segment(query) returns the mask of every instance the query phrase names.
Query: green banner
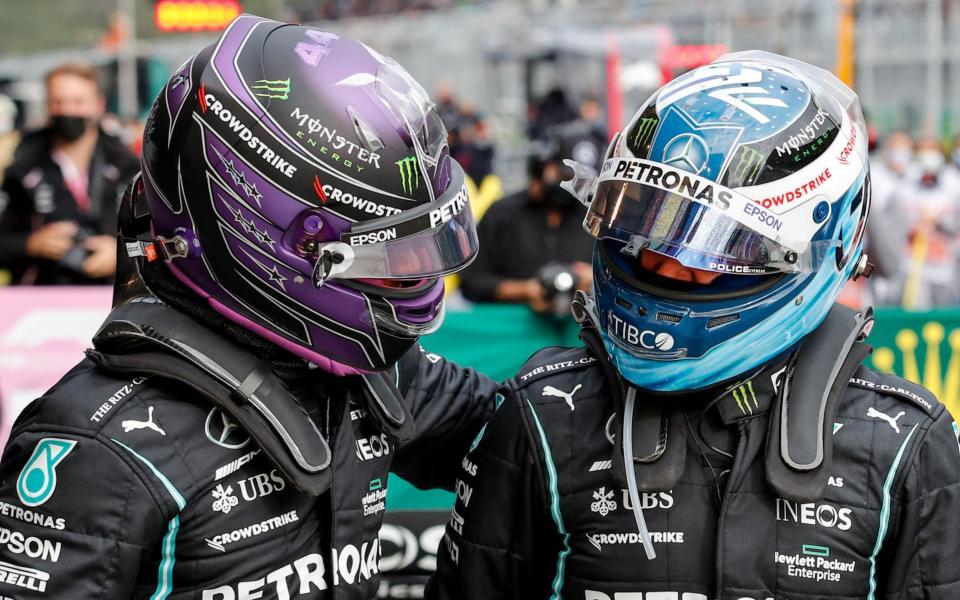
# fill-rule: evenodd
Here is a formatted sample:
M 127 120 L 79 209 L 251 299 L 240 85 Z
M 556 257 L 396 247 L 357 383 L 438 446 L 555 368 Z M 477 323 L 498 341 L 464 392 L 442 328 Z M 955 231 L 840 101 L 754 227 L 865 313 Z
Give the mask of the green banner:
M 499 381 L 512 377 L 529 356 L 544 347 L 560 345 L 567 346 L 579 344 L 577 324 L 571 319 L 538 315 L 524 305 L 496 304 L 481 304 L 462 311 L 448 311 L 444 323 L 438 332 L 422 339 L 422 346 L 464 367 L 472 367 Z M 449 510 L 453 504 L 453 494 L 439 490 L 420 491 L 399 477 L 391 475 L 388 485 L 389 492 L 387 502 L 388 510 Z
M 479 305 L 467 311 L 450 311 L 441 329 L 422 341 L 424 347 L 464 366 L 473 367 L 495 379 L 502 380 L 512 376 L 532 353 L 544 347 L 554 345 L 579 345 L 577 325 L 570 318 L 560 319 L 536 315 L 525 306 L 511 305 Z M 960 415 L 960 308 L 925 312 L 909 312 L 898 309 L 877 309 L 875 325 L 868 341 L 876 349 L 867 363 L 880 371 L 897 373 L 930 389 L 944 402 L 954 415 Z M 452 494 L 436 490 L 422 493 L 403 480 L 392 476 L 387 506 L 391 509 L 449 509 L 453 502 Z
M 888 308 L 875 310 L 876 324 L 868 340 L 875 350 L 868 362 L 879 371 L 895 373 L 924 386 L 933 392 L 955 416 L 960 415 L 960 309 L 945 309 L 921 312 L 913 312 Z
M 561 318 L 536 314 L 524 305 L 502 304 L 482 304 L 463 311 L 449 311 L 443 324 L 439 331 L 423 339 L 422 344 L 425 348 L 461 365 L 474 368 L 499 381 L 512 377 L 529 356 L 542 348 L 559 345 L 568 346 L 580 344 L 578 337 L 579 327 L 570 317 Z

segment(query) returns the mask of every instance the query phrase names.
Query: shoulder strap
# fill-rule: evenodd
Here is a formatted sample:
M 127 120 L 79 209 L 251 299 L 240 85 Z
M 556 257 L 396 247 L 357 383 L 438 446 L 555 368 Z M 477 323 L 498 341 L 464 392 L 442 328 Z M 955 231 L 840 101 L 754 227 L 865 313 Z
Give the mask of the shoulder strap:
M 405 442 L 413 438 L 415 431 L 415 421 L 403 400 L 403 396 L 389 370 L 365 374 L 361 376 L 364 386 L 366 405 L 372 418 L 376 421 L 380 430 L 395 438 L 400 442 Z
M 766 473 L 768 482 L 781 497 L 797 501 L 811 501 L 822 497 L 828 481 L 833 449 L 833 435 L 830 427 L 851 377 L 871 351 L 865 340 L 873 324 L 872 309 L 858 311 L 836 304 L 825 320 L 803 343 L 788 365 L 782 377 L 770 419 L 767 442 Z
M 295 487 L 313 495 L 319 495 L 329 488 L 332 476 L 330 470 L 331 452 L 327 442 L 304 410 L 266 363 L 255 356 L 201 325 L 186 315 L 149 298 L 116 306 L 94 338 L 94 349 L 87 353 L 103 370 L 124 373 L 134 372 L 154 374 L 176 380 L 190 387 L 231 416 L 249 433 Z

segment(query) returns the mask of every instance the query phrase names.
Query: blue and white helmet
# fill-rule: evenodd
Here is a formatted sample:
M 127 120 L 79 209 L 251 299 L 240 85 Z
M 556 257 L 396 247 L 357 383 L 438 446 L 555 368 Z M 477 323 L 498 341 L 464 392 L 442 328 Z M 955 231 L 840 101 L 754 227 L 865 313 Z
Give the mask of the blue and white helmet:
M 665 85 L 647 101 L 609 147 L 584 226 L 598 241 L 594 255 L 594 287 L 602 339 L 621 375 L 640 388 L 662 392 L 702 389 L 749 373 L 791 349 L 823 321 L 846 281 L 864 269 L 863 234 L 870 201 L 866 130 L 857 95 L 828 71 L 765 51 L 730 53 Z M 643 249 L 669 256 L 686 266 L 722 274 L 710 286 L 699 286 L 663 279 L 638 267 Z

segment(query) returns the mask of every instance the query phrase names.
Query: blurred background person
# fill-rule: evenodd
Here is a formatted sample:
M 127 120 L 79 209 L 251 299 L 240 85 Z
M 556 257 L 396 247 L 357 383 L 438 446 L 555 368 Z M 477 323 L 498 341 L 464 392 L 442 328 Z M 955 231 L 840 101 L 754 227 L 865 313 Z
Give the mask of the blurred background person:
M 593 246 L 592 240 L 582 228 L 584 208 L 572 195 L 560 187 L 564 166 L 556 145 L 537 146 L 528 159 L 528 184 L 525 190 L 496 202 L 488 209 L 478 225 L 480 250 L 477 258 L 461 277 L 461 288 L 465 299 L 476 302 L 510 302 L 527 303 L 534 311 L 565 314 L 575 289 L 589 289 L 592 284 L 591 258 Z
M 69 63 L 55 68 L 46 76 L 46 104 L 49 121 L 47 126 L 24 137 L 4 177 L 3 188 L 7 200 L 0 217 L 0 265 L 11 270 L 14 284 L 80 284 L 108 282 L 113 275 L 116 258 L 116 212 L 121 193 L 138 167 L 138 162 L 120 140 L 104 132 L 99 123 L 105 112 L 105 100 L 95 68 L 81 63 Z
M 450 148 L 451 154 L 463 167 L 465 172 L 477 186 L 481 186 L 485 178 L 493 174 L 493 166 L 495 155 L 495 148 L 490 138 L 486 122 L 469 107 L 463 107 L 463 110 L 454 121 L 453 128 L 450 132 Z
M 908 181 L 908 173 L 914 166 L 914 143 L 909 134 L 903 131 L 898 131 L 889 135 L 881 147 L 879 157 L 871 161 L 871 177 L 874 188 L 872 201 L 875 209 L 885 207 L 902 192 L 902 188 Z
M 909 309 L 925 309 L 933 307 L 954 305 L 960 302 L 960 284 L 956 275 L 960 253 L 960 176 L 946 164 L 946 159 L 939 141 L 933 138 L 925 138 L 916 145 L 916 169 L 912 175 L 907 174 L 907 185 L 898 199 L 897 215 L 908 230 L 906 253 L 907 264 L 902 285 L 902 305 Z M 897 219 L 886 219 L 887 226 L 896 223 Z
M 871 155 L 872 205 L 872 217 L 867 223 L 866 252 L 876 267 L 875 273 L 868 279 L 849 283 L 869 287 L 870 298 L 860 298 L 860 305 L 868 304 L 870 299 L 874 304 L 895 305 L 902 301 L 902 283 L 908 262 L 903 255 L 907 244 L 908 229 L 900 212 L 903 208 L 913 184 L 908 174 L 916 168 L 913 161 L 914 143 L 909 134 L 903 131 L 898 131 L 889 135 L 877 151 Z
M 546 141 L 549 137 L 551 128 L 577 119 L 577 112 L 570 102 L 567 93 L 561 88 L 557 87 L 550 90 L 530 106 L 528 108 L 528 121 L 527 134 L 530 139 Z
M 957 171 L 960 171 L 960 135 L 954 136 L 953 144 L 951 149 L 950 158 L 951 168 Z
M 604 153 L 607 147 L 609 139 L 606 133 L 606 125 L 600 104 L 595 98 L 587 98 L 580 103 L 578 118 L 551 126 L 548 130 L 548 138 L 558 145 L 557 153 L 564 158 L 570 158 L 582 164 L 590 166 L 599 171 Z
M 17 108 L 14 102 L 6 94 L 0 94 L 0 183 L 2 183 L 3 173 L 12 161 L 15 150 L 19 144 L 21 139 L 20 134 L 16 127 Z M 0 199 L 0 210 L 2 210 L 2 199 Z

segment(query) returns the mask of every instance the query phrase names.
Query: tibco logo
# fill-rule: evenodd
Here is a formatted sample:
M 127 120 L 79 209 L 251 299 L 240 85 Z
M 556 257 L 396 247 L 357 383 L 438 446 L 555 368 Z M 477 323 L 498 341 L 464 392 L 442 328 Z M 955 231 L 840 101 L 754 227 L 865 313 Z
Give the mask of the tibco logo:
M 642 331 L 634 325 L 626 322 L 617 316 L 613 311 L 609 311 L 608 333 L 631 345 L 648 350 L 656 350 L 666 352 L 672 350 L 675 344 L 675 340 L 669 333 L 646 330 Z

